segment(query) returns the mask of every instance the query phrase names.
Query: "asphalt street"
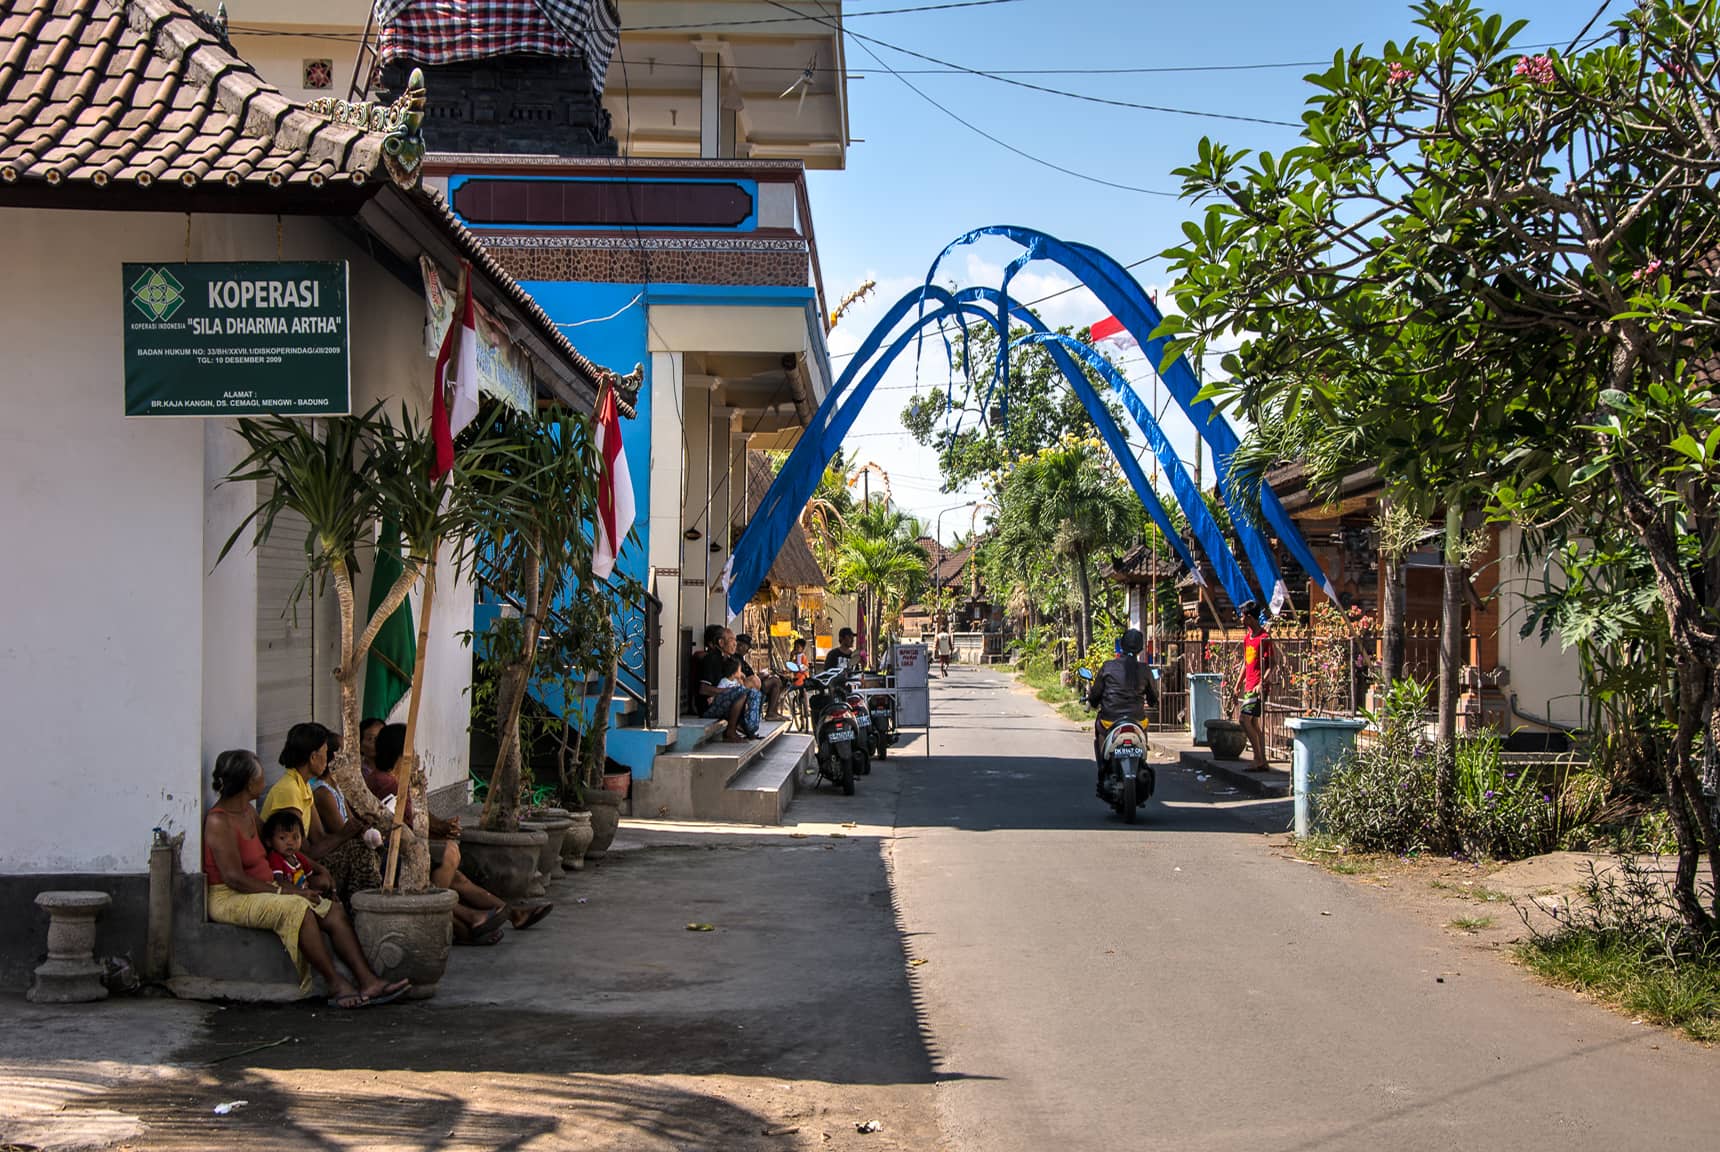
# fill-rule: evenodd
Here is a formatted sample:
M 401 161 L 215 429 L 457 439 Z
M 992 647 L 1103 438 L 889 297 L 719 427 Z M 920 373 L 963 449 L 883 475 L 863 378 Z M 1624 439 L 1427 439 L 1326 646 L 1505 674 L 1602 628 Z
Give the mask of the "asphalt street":
M 1720 1129 L 1720 1054 L 1539 984 L 1498 956 L 1482 955 L 1348 880 L 1273 854 L 1269 837 L 1288 823 L 1287 801 L 1250 801 L 1179 771 L 1161 771 L 1159 791 L 1136 826 L 1125 826 L 1094 796 L 1089 737 L 997 673 L 963 668 L 934 685 L 931 756 L 905 758 L 890 868 L 948 1146 L 966 1152 L 1059 1149 L 1296 1150 L 1619 1149 L 1714 1146 Z

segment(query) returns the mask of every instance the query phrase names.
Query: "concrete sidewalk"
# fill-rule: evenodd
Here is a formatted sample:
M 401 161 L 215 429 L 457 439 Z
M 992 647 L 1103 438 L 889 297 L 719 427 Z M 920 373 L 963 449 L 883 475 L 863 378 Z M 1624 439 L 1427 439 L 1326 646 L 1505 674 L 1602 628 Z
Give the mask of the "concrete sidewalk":
M 1274 760 L 1265 772 L 1254 770 L 1252 760 L 1225 760 L 1214 756 L 1208 748 L 1195 744 L 1187 733 L 1151 732 L 1148 739 L 1155 758 L 1177 762 L 1195 773 L 1198 779 L 1211 778 L 1246 795 L 1262 798 L 1281 799 L 1291 794 L 1291 777 L 1288 763 Z
M 0 1143 L 40 1148 L 409 1150 L 574 1149 L 937 1149 L 933 1068 L 919 1023 L 890 883 L 895 803 L 910 757 L 880 762 L 851 798 L 823 789 L 801 795 L 785 828 L 625 822 L 610 855 L 550 887 L 557 910 L 540 925 L 492 947 L 457 948 L 435 999 L 347 1013 L 313 1002 L 284 1006 L 218 1006 L 136 998 L 55 1011 L 0 997 Z M 855 1126 L 873 1119 L 883 1130 L 863 1135 Z M 216 1105 L 247 1102 L 220 1117 Z

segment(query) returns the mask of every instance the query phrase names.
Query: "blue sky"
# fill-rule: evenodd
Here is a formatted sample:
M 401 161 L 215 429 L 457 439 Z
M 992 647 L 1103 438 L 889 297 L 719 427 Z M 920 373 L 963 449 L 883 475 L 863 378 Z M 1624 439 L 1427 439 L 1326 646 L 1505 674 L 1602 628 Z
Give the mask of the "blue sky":
M 831 303 L 870 278 L 881 287 L 870 302 L 851 311 L 830 339 L 833 355 L 851 352 L 889 303 L 922 280 L 933 256 L 960 233 L 986 224 L 1020 224 L 1095 245 L 1125 263 L 1153 256 L 1134 273 L 1150 289 L 1164 286 L 1167 267 L 1155 255 L 1176 243 L 1195 207 L 1174 198 L 1117 190 L 1067 176 L 1011 154 L 946 117 L 888 74 L 852 36 L 848 42 L 849 83 L 853 144 L 846 172 L 811 174 L 811 190 L 823 272 Z M 1408 38 L 1411 7 L 1400 0 L 1232 0 L 1176 4 L 1153 0 L 1025 0 L 988 7 L 850 19 L 850 29 L 975 69 L 1156 68 L 1329 60 L 1336 49 Z M 1297 140 L 1292 128 L 1117 108 L 1032 92 L 973 76 L 909 74 L 906 79 L 980 128 L 1048 161 L 1120 184 L 1176 192 L 1171 170 L 1193 157 L 1203 134 L 1238 147 L 1281 150 Z M 1310 67 L 1124 75 L 1031 75 L 1019 79 L 1113 99 L 1294 122 L 1310 89 L 1302 79 Z M 934 455 L 900 432 L 898 415 L 916 382 L 906 356 L 858 421 L 848 446 L 888 470 L 896 500 L 925 519 L 978 493 L 941 494 Z M 1521 44 L 1561 42 L 1579 31 L 1600 0 L 1484 0 L 1483 7 L 1532 22 Z M 973 248 L 953 266 L 971 283 L 996 283 L 1013 245 Z M 1060 296 L 1040 309 L 1047 322 L 1084 324 L 1104 314 L 1085 290 Z M 1016 299 L 1028 299 L 1074 284 L 1051 265 L 1036 265 L 1014 283 Z M 1165 428 L 1185 459 L 1192 459 L 1193 429 L 1174 411 Z M 872 45 L 886 64 L 903 71 L 937 67 Z M 846 5 L 849 13 L 910 6 L 898 0 L 862 0 Z M 943 516 L 944 536 L 967 529 L 970 513 L 959 509 Z M 1152 373 L 1138 357 L 1123 363 L 1133 378 L 1150 382 Z M 930 363 L 920 379 L 941 387 L 944 371 Z

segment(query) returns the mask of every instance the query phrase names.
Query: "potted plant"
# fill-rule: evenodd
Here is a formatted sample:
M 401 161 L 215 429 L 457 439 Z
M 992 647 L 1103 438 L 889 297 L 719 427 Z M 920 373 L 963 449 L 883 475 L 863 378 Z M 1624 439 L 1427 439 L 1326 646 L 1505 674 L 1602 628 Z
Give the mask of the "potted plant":
M 249 527 L 254 546 L 269 540 L 281 511 L 294 512 L 308 523 L 304 575 L 293 590 L 289 607 L 306 592 L 333 584 L 340 619 L 340 658 L 334 673 L 340 690 L 343 742 L 331 773 L 356 817 L 380 829 L 396 823 L 365 786 L 358 761 L 359 685 L 371 647 L 385 622 L 402 606 L 415 583 L 424 582 L 423 607 L 404 767 L 415 817 L 412 836 L 396 837 L 383 890 L 356 894 L 357 932 L 373 966 L 382 974 L 408 976 L 420 997 L 434 994 L 451 942 L 454 893 L 430 889 L 426 843 L 428 802 L 422 774 L 413 771 L 412 745 L 438 551 L 445 542 L 458 543 L 471 528 L 471 508 L 453 474 L 432 475 L 435 450 L 431 435 L 403 408 L 396 422 L 384 417 L 380 403 L 361 415 L 307 421 L 281 416 L 239 420 L 235 428 L 251 449 L 225 482 L 258 484 L 258 503 L 229 536 L 216 562 L 223 560 Z M 362 553 L 374 549 L 377 527 L 386 521 L 400 527 L 401 571 L 360 625 L 354 580 Z M 463 454 L 471 468 L 489 445 L 481 439 Z
M 513 414 L 507 419 L 515 449 L 478 487 L 475 502 L 481 510 L 476 567 L 485 590 L 511 610 L 481 641 L 496 670 L 495 719 L 498 753 L 478 827 L 462 835 L 463 866 L 475 880 L 508 901 L 526 899 L 548 836 L 544 830 L 520 827 L 523 750 L 521 719 L 551 615 L 563 594 L 580 595 L 590 578 L 590 546 L 585 529 L 595 511 L 597 465 L 587 423 L 577 414 L 557 406 L 538 414 Z

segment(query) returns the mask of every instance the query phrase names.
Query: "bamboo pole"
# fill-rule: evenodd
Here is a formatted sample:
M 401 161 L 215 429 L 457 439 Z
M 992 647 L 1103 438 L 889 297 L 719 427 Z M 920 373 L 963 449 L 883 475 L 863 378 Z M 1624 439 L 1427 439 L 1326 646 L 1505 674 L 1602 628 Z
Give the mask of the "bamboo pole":
M 406 811 L 410 802 L 411 788 L 416 758 L 415 739 L 420 710 L 431 615 L 436 579 L 438 542 L 432 542 L 424 572 L 424 585 L 413 674 L 409 694 L 409 708 L 400 763 L 396 770 L 397 784 L 395 807 L 384 876 L 384 891 L 393 891 L 396 887 L 399 853 Z

